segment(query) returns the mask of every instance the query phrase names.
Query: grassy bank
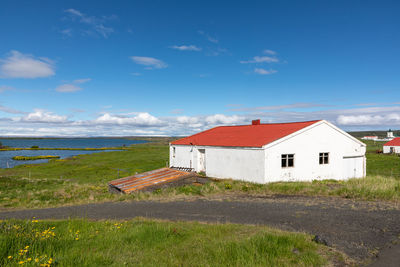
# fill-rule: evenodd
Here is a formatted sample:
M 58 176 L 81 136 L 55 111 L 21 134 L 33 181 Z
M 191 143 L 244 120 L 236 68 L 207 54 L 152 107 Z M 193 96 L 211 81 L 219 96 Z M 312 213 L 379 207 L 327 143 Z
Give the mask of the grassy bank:
M 150 193 L 137 193 L 129 195 L 117 195 L 108 193 L 107 183 L 111 180 L 166 166 L 168 158 L 168 146 L 163 144 L 139 144 L 122 151 L 104 152 L 87 155 L 80 155 L 72 158 L 59 160 L 52 160 L 48 163 L 32 165 L 23 165 L 8 169 L 0 169 L 0 208 L 35 208 L 109 201 L 167 199 L 171 200 L 183 197 L 204 197 L 218 195 L 238 194 L 251 196 L 258 195 L 268 196 L 276 194 L 318 196 L 329 196 L 367 200 L 380 200 L 396 202 L 400 202 L 400 157 L 393 155 L 386 155 L 367 152 L 367 177 L 363 179 L 351 179 L 347 181 L 335 181 L 331 180 L 307 182 L 280 182 L 263 185 L 237 181 L 225 180 L 217 180 L 205 185 L 191 185 L 174 188 L 163 189 Z
M 18 148 L 6 147 L 2 147 L 4 148 L 0 148 L 0 151 L 13 151 L 32 150 L 60 150 L 83 151 L 94 151 L 113 150 L 119 150 L 130 149 L 127 147 L 111 147 L 93 148 L 39 148 L 41 147 L 35 148 Z
M 167 222 L 139 219 L 127 221 L 107 221 L 93 222 L 85 220 L 40 221 L 34 219 L 29 221 L 12 220 L 0 222 L 0 266 L 26 265 L 35 266 L 46 264 L 41 266 L 120 266 L 124 265 L 157 266 L 319 266 L 328 265 L 331 261 L 344 262 L 341 255 L 311 241 L 312 237 L 308 235 L 299 233 L 290 233 L 261 226 L 254 226 L 230 224 L 205 224 L 185 222 Z
M 47 159 L 56 159 L 60 158 L 60 156 L 46 155 L 40 155 L 38 156 L 15 156 L 11 158 L 14 160 L 22 160 L 22 161 L 26 160 L 30 160 Z

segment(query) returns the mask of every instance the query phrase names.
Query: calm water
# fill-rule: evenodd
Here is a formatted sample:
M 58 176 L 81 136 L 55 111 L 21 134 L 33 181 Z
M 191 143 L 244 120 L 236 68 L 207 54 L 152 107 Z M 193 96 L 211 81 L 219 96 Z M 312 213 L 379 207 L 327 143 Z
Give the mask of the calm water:
M 128 145 L 143 143 L 148 141 L 120 139 L 104 138 L 69 138 L 47 139 L 0 139 L 0 141 L 4 146 L 16 147 L 29 148 L 33 146 L 38 146 L 42 148 L 90 148 L 113 147 L 130 146 Z M 104 152 L 104 151 L 67 150 L 66 150 L 22 150 L 18 151 L 0 151 L 0 168 L 11 168 L 18 165 L 27 164 L 34 164 L 48 162 L 48 160 L 18 161 L 11 159 L 15 156 L 27 156 L 50 155 L 60 156 L 61 159 L 77 155 Z
M 45 139 L 4 139 L 0 138 L 0 142 L 5 146 L 27 148 L 34 146 L 38 146 L 42 148 L 90 148 L 113 147 L 120 147 L 124 145 L 128 146 L 132 144 L 146 143 L 148 141 L 138 140 L 117 139 L 109 138 L 67 138 Z
M 30 156 L 49 155 L 60 156 L 61 159 L 77 155 L 83 154 L 87 154 L 103 152 L 109 151 L 111 150 L 93 151 L 86 151 L 80 150 L 76 151 L 68 150 L 22 150 L 20 151 L 0 151 L 0 168 L 11 168 L 18 165 L 27 164 L 31 164 L 44 163 L 49 161 L 47 159 L 35 160 L 27 160 L 21 161 L 13 160 L 12 157 L 17 156 Z

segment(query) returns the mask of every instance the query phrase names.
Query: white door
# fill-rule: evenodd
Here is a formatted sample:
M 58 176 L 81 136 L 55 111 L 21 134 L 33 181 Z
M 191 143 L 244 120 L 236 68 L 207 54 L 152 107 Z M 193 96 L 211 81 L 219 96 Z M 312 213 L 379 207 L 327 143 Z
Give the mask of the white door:
M 205 153 L 205 149 L 201 149 L 197 150 L 199 151 L 199 172 L 205 172 L 206 170 L 206 162 Z
M 343 160 L 343 179 L 352 178 L 359 178 L 363 177 L 364 169 L 364 164 L 363 160 L 364 160 L 363 156 L 359 157 L 344 157 Z

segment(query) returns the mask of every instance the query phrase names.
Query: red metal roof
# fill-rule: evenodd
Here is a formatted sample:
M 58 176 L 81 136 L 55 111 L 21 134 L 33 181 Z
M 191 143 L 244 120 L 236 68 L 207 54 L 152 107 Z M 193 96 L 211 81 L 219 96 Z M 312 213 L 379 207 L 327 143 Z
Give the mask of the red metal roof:
M 395 138 L 388 142 L 383 145 L 385 146 L 400 146 L 400 137 L 396 137 L 398 138 Z
M 319 122 L 319 120 L 314 121 L 287 123 L 262 124 L 258 125 L 225 126 L 216 127 L 196 134 L 188 137 L 186 137 L 170 143 L 174 145 L 186 145 L 209 146 L 247 147 L 260 147 L 286 136 L 313 124 Z

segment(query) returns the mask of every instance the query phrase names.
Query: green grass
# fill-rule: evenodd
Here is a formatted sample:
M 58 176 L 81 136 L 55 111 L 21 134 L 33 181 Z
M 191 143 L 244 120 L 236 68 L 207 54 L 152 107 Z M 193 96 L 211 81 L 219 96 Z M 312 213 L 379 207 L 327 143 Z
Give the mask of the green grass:
M 112 147 L 94 148 L 42 148 L 38 147 L 24 148 L 3 147 L 1 148 L 0 146 L 0 151 L 13 151 L 32 150 L 63 150 L 82 151 L 80 150 L 87 151 L 93 151 L 112 150 L 123 150 L 128 149 L 130 148 L 124 147 Z
M 168 158 L 168 145 L 150 143 L 136 145 L 122 151 L 104 152 L 86 155 L 80 155 L 69 159 L 55 160 L 42 164 L 22 165 L 9 169 L 0 169 L 0 208 L 35 208 L 111 201 L 165 199 L 189 198 L 201 196 L 232 195 L 238 194 L 251 196 L 256 195 L 261 195 L 265 196 L 277 194 L 315 196 L 329 196 L 367 200 L 380 200 L 396 202 L 400 202 L 400 158 L 395 155 L 378 154 L 373 151 L 381 148 L 382 143 L 368 149 L 367 156 L 367 177 L 362 179 L 351 179 L 347 181 L 336 181 L 332 180 L 305 182 L 279 182 L 262 185 L 239 181 L 223 180 L 216 180 L 205 185 L 190 185 L 159 190 L 151 193 L 147 192 L 141 192 L 128 195 L 109 194 L 107 183 L 119 177 L 123 177 L 159 168 L 166 166 Z
M 16 160 L 30 160 L 47 159 L 56 159 L 60 158 L 60 156 L 48 155 L 41 155 L 37 156 L 15 156 L 11 159 Z
M 49 163 L 16 166 L 16 167 L 8 169 L 0 169 L 0 207 L 6 208 L 9 207 L 45 207 L 59 205 L 118 200 L 135 198 L 135 196 L 122 196 L 108 193 L 107 183 L 114 179 L 166 166 L 166 161 L 168 158 L 168 147 L 164 145 L 147 145 L 136 145 L 132 148 L 123 151 L 107 152 L 102 152 L 93 154 L 83 155 L 61 160 L 50 160 Z
M 204 224 L 189 222 L 167 222 L 139 219 L 127 221 L 103 221 L 95 222 L 84 220 L 39 221 L 34 219 L 29 221 L 13 220 L 0 222 L 0 266 L 15 266 L 21 264 L 32 266 L 43 264 L 66 266 L 172 266 L 324 266 L 334 261 L 343 263 L 344 257 L 331 249 L 317 244 L 311 241 L 312 237 L 306 234 L 298 233 L 290 233 L 261 226 L 256 226 L 229 224 Z

